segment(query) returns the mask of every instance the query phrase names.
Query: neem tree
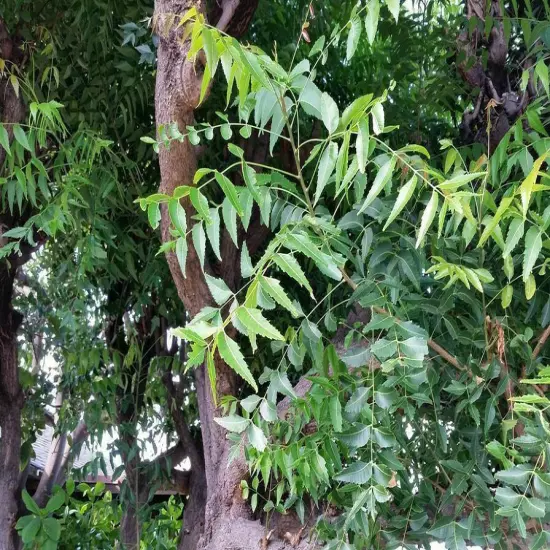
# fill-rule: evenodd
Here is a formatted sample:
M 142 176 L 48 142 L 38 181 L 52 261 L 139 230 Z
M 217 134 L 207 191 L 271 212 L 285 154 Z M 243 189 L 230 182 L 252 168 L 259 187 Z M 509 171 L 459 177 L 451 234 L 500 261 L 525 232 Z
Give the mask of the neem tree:
M 549 218 L 542 172 L 549 146 L 539 114 L 547 100 L 548 74 L 540 26 L 533 56 L 536 64 L 518 75 L 526 91 L 530 81 L 541 97 L 525 119 L 517 117 L 526 110 L 529 100 L 508 121 L 513 130 L 492 142 L 493 118 L 504 107 L 497 97 L 486 104 L 484 129 L 492 156 L 459 150 L 448 140 L 441 141 L 444 157 L 431 163 L 427 149 L 417 143 L 394 147 L 384 107 L 392 101 L 391 88 L 378 97 L 360 96 L 343 108 L 314 82 L 318 66 L 342 38 L 346 40 L 346 61 L 351 63 L 364 27 L 370 44 L 375 40 L 381 5 L 375 0 L 351 10 L 348 23 L 316 41 L 307 57 L 284 65 L 254 46 L 244 46 L 231 37 L 231 21 L 247 22 L 250 6 L 224 2 L 220 20 L 206 23 L 202 6 L 179 2 L 157 2 L 153 25 L 160 36 L 156 97 L 157 140 L 147 138 L 159 153 L 162 181 L 159 193 L 141 201 L 154 225 L 160 224 L 172 274 L 191 321 L 176 333 L 191 344 L 186 368 L 195 367 L 205 465 L 192 463 L 190 499 L 181 548 L 211 548 L 297 545 L 305 531 L 287 532 L 286 542 L 271 542 L 270 517 L 292 508 L 304 522 L 314 514 L 312 507 L 335 506 L 336 519 L 325 513 L 318 530 L 331 548 L 398 547 L 443 539 L 450 548 L 465 548 L 467 543 L 500 547 L 543 547 L 549 476 L 547 470 L 546 371 L 540 369 L 546 337 L 545 242 Z M 469 33 L 509 41 L 524 19 L 469 6 Z M 194 110 L 207 98 L 216 71 L 225 76 L 229 109 L 218 125 L 195 125 Z M 224 169 L 197 168 L 196 145 L 219 128 L 233 159 Z M 270 156 L 278 148 L 290 150 L 293 167 L 276 160 L 257 161 L 231 140 L 237 133 L 246 140 L 267 134 Z M 256 217 L 273 231 L 258 255 L 251 224 Z M 261 355 L 262 375 L 256 379 L 245 356 Z M 344 342 L 335 337 L 336 319 L 349 319 Z M 367 309 L 367 323 L 352 324 L 354 308 Z M 459 62 L 483 72 L 483 64 L 470 55 Z M 250 521 L 259 507 L 267 517 L 265 528 Z M 322 120 L 323 130 L 310 138 L 313 120 Z M 387 6 L 397 21 L 400 4 L 388 1 Z M 268 353 L 259 342 L 272 339 Z M 289 381 L 304 373 L 295 386 Z

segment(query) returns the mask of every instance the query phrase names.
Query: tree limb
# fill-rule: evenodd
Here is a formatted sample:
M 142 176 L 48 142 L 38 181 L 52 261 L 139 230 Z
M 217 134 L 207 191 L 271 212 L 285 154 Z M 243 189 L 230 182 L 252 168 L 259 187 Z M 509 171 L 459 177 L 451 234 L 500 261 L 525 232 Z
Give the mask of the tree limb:
M 540 353 L 549 336 L 550 336 L 550 325 L 546 327 L 546 328 L 540 336 L 538 340 L 537 344 L 532 354 L 532 360 L 536 360 Z

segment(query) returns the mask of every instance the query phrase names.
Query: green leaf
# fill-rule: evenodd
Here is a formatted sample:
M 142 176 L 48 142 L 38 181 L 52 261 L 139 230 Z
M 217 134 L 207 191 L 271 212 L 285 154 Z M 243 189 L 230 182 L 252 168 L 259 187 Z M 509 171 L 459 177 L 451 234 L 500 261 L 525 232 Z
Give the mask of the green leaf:
M 376 443 L 382 448 L 392 447 L 396 444 L 396 440 L 394 435 L 386 428 L 374 428 L 373 433 L 373 438 Z
M 329 406 L 330 416 L 333 427 L 336 432 L 340 432 L 342 429 L 342 409 L 340 401 L 338 395 L 333 395 L 329 401 Z
M 161 219 L 160 207 L 158 203 L 151 203 L 147 208 L 148 219 L 150 226 L 154 229 L 158 229 Z
M 271 339 L 284 341 L 283 335 L 262 315 L 261 311 L 257 309 L 241 306 L 234 311 L 238 319 L 245 327 L 248 331 Z
M 206 248 L 206 238 L 204 230 L 203 223 L 195 223 L 192 228 L 192 239 L 193 245 L 198 256 L 201 267 L 204 271 L 204 264 Z
M 354 448 L 359 448 L 365 446 L 368 442 L 370 440 L 371 430 L 370 426 L 366 426 L 362 424 L 358 423 L 353 426 L 342 433 L 338 434 L 338 439 L 342 442 L 349 447 Z
M 348 36 L 346 50 L 346 58 L 348 61 L 352 58 L 355 53 L 361 35 L 362 27 L 361 21 L 358 17 L 354 17 L 350 23 L 351 27 Z
M 215 254 L 219 261 L 222 261 L 222 258 L 220 248 L 220 219 L 219 212 L 218 208 L 212 208 L 209 210 L 210 214 L 211 223 L 206 225 L 206 232 L 209 241 Z
M 280 253 L 273 256 L 273 262 L 284 272 L 309 291 L 311 297 L 313 298 L 313 290 L 300 265 L 293 255 Z
M 244 357 L 237 343 L 230 338 L 223 331 L 219 333 L 216 339 L 217 347 L 221 357 L 233 370 L 253 387 L 256 392 L 258 391 L 257 385 L 244 359 Z
M 534 162 L 531 170 L 528 175 L 520 186 L 519 191 L 521 198 L 523 211 L 523 215 L 526 216 L 528 211 L 529 204 L 532 192 L 535 185 L 538 174 L 543 162 L 545 161 L 549 153 L 547 152 L 542 155 Z
M 541 232 L 538 227 L 532 226 L 527 232 L 525 238 L 525 247 L 523 265 L 523 274 L 522 272 L 523 281 L 526 282 L 534 267 L 542 248 L 542 241 Z
M 273 422 L 278 419 L 277 412 L 275 405 L 270 401 L 263 399 L 260 405 L 260 413 L 263 419 L 267 422 Z
M 530 274 L 525 282 L 525 295 L 528 301 L 529 300 L 530 300 L 534 295 L 536 291 L 536 282 L 535 278 L 533 274 Z
M 414 175 L 400 190 L 398 196 L 390 214 L 383 228 L 384 232 L 389 225 L 393 222 L 407 204 L 415 190 L 417 181 L 417 177 Z
M 240 403 L 243 409 L 247 411 L 248 413 L 252 413 L 256 408 L 262 399 L 262 398 L 257 395 L 254 394 L 249 396 L 242 400 L 241 401 Z
M 511 222 L 509 227 L 504 250 L 502 255 L 505 257 L 509 255 L 522 238 L 524 234 L 524 220 L 519 218 L 514 218 Z
M 397 344 L 395 340 L 388 340 L 384 338 L 381 338 L 371 345 L 371 351 L 380 361 L 384 361 L 390 357 L 392 357 L 397 351 Z
M 357 461 L 345 469 L 334 477 L 335 480 L 345 482 L 358 484 L 359 485 L 367 483 L 372 477 L 372 463 L 365 463 L 361 461 Z
M 525 514 L 531 518 L 542 518 L 546 515 L 545 502 L 535 497 L 529 498 L 525 497 L 522 501 L 522 509 Z
M 238 249 L 239 247 L 238 239 L 237 222 L 237 212 L 228 199 L 225 198 L 222 204 L 222 215 L 225 226 L 233 242 Z
M 476 172 L 470 173 L 459 174 L 450 179 L 438 184 L 438 186 L 441 190 L 450 191 L 456 191 L 460 187 L 470 182 L 483 176 L 485 176 L 486 172 Z
M 541 82 L 548 96 L 550 97 L 550 93 L 549 70 L 546 64 L 544 59 L 540 59 L 535 66 L 535 71 Z
M 181 237 L 185 238 L 187 229 L 187 223 L 185 211 L 181 204 L 179 200 L 173 198 L 168 204 L 169 215 L 172 222 L 177 231 Z
M 325 149 L 321 157 L 319 165 L 317 183 L 315 194 L 314 203 L 318 202 L 325 187 L 334 171 L 338 155 L 338 144 L 331 141 Z
M 393 175 L 393 171 L 395 166 L 395 158 L 392 157 L 380 168 L 363 204 L 357 213 L 363 213 L 366 209 L 375 199 L 379 195 Z
M 384 109 L 382 103 L 379 102 L 374 105 L 371 112 L 373 120 L 373 131 L 375 135 L 380 134 L 383 130 L 385 126 L 385 122 Z
M 341 360 L 345 363 L 348 368 L 359 368 L 366 365 L 371 357 L 371 353 L 369 348 L 364 346 L 358 345 L 347 350 L 344 354 L 340 356 Z
M 251 277 L 254 272 L 254 270 L 246 242 L 243 242 L 241 253 L 240 270 L 241 268 L 241 276 L 245 278 Z
M 358 124 L 358 131 L 356 143 L 356 148 L 358 168 L 361 173 L 365 173 L 365 168 L 368 160 L 369 152 L 369 142 L 370 138 L 368 118 L 362 118 Z
M 298 398 L 290 382 L 286 373 L 278 370 L 271 373 L 270 380 L 271 384 L 276 391 L 286 396 L 293 398 Z
M 52 513 L 58 510 L 65 502 L 65 494 L 63 491 L 59 491 L 49 499 L 46 505 L 45 509 L 47 513 Z
M 19 124 L 14 124 L 13 129 L 13 134 L 17 142 L 23 146 L 23 148 L 31 152 L 32 150 L 30 145 L 26 134 Z
M 213 277 L 206 273 L 205 278 L 207 285 L 216 303 L 221 306 L 225 304 L 229 299 L 233 297 L 233 293 L 227 286 L 223 279 Z
M 234 208 L 239 216 L 243 216 L 244 213 L 242 209 L 242 205 L 240 203 L 236 187 L 233 184 L 225 175 L 217 171 L 215 173 L 215 178 L 223 192 Z
M 203 26 L 202 31 L 204 46 L 204 50 L 206 55 L 207 65 L 209 67 L 212 78 L 216 71 L 217 65 L 219 60 L 218 53 L 215 42 L 214 37 L 214 33 L 207 26 Z
M 192 203 L 199 217 L 207 223 L 210 223 L 209 206 L 207 198 L 203 195 L 199 189 L 194 186 L 190 191 L 189 196 Z
M 9 156 L 11 154 L 9 142 L 9 136 L 7 131 L 4 125 L 0 123 L 0 144 Z
M 45 533 L 50 540 L 57 542 L 59 539 L 61 532 L 61 526 L 59 520 L 52 517 L 48 517 L 43 520 L 42 526 Z
M 420 228 L 415 247 L 418 248 L 422 242 L 427 232 L 435 217 L 437 210 L 439 200 L 437 191 L 434 190 L 430 199 L 422 216 Z
M 175 249 L 176 255 L 182 274 L 185 279 L 186 276 L 186 262 L 188 250 L 187 240 L 183 237 L 179 237 L 176 241 L 176 245 Z
M 290 233 L 285 238 L 286 240 L 285 244 L 290 248 L 299 252 L 312 259 L 320 270 L 331 278 L 339 282 L 342 278 L 342 274 L 338 268 L 332 257 L 326 254 L 319 249 L 308 236 L 302 233 Z
M 501 293 L 501 305 L 503 309 L 504 309 L 508 308 L 511 303 L 513 296 L 513 289 L 512 285 L 508 284 L 504 288 Z
M 286 294 L 278 280 L 270 277 L 260 276 L 259 279 L 260 287 L 280 305 L 287 310 L 296 318 L 301 316 L 301 314 L 292 303 Z
M 377 405 L 383 409 L 387 409 L 391 407 L 398 397 L 397 393 L 393 390 L 383 387 L 375 392 L 375 400 Z
M 345 407 L 346 413 L 353 414 L 359 414 L 367 403 L 369 392 L 368 388 L 361 387 L 357 388 L 351 396 Z
M 512 467 L 514 468 L 499 471 L 495 474 L 495 478 L 498 480 L 511 485 L 524 485 L 528 482 L 532 475 L 532 471 L 521 467 Z
M 454 164 L 457 156 L 457 150 L 451 147 L 452 148 L 449 148 L 445 158 L 444 171 L 447 174 Z
M 325 43 L 325 37 L 324 35 L 319 38 L 316 41 L 311 48 L 310 53 L 309 51 L 308 57 L 312 57 L 314 55 L 323 51 Z
M 267 439 L 263 431 L 259 427 L 252 423 L 250 423 L 247 429 L 247 433 L 248 439 L 250 443 L 254 448 L 260 452 L 263 452 L 267 446 Z
M 217 423 L 225 429 L 233 433 L 241 433 L 247 428 L 251 421 L 240 416 L 235 414 L 233 414 L 228 416 L 219 418 L 214 418 L 215 422 Z
M 213 353 L 206 353 L 206 362 L 207 372 L 212 394 L 213 401 L 215 406 L 217 406 L 217 400 L 216 377 L 216 371 Z M 201 353 L 200 348 L 195 351 L 193 359 L 193 365 L 195 362 L 195 357 L 202 362 L 205 352 L 204 348 Z M 191 357 L 188 357 L 188 360 L 187 364 L 189 364 Z
M 21 496 L 26 507 L 31 513 L 38 515 L 40 514 L 40 509 L 36 503 L 29 494 L 26 489 L 23 489 L 22 494 Z
M 386 0 L 386 4 L 390 12 L 393 16 L 394 17 L 396 22 L 398 22 L 399 13 L 400 7 L 400 0 Z
M 42 525 L 42 520 L 38 517 L 26 516 L 24 517 L 29 519 L 24 527 L 21 532 L 21 537 L 24 544 L 29 544 L 35 541 L 37 535 Z
M 338 126 L 339 122 L 339 110 L 337 105 L 330 95 L 324 92 L 321 97 L 322 120 L 325 126 L 330 134 L 334 133 Z
M 380 5 L 379 7 L 379 0 L 369 0 L 367 11 L 367 15 L 365 19 L 365 24 L 367 35 L 368 40 L 371 45 L 374 41 L 378 25 Z

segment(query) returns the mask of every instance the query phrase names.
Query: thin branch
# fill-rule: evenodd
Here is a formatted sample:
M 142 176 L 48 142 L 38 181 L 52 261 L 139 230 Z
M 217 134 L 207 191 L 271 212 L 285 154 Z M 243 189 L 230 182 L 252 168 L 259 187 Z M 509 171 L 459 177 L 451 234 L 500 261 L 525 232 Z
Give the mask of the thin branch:
M 165 465 L 168 461 L 170 464 L 170 469 L 172 470 L 186 458 L 188 457 L 188 450 L 183 444 L 180 439 L 178 443 L 159 455 L 148 463 L 148 465 L 153 467 L 157 465 Z
M 222 3 L 222 13 L 216 25 L 216 28 L 221 31 L 226 31 L 234 15 L 240 4 L 240 0 L 227 0 Z
M 541 351 L 543 347 L 550 335 L 550 325 L 546 327 L 546 328 L 540 336 L 538 340 L 537 344 L 532 354 L 532 360 L 536 360 Z

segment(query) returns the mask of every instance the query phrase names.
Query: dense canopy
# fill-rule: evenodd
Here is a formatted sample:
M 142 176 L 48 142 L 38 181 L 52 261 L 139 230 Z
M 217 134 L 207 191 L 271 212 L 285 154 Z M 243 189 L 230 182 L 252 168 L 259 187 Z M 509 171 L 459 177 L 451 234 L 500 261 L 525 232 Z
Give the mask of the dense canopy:
M 283 0 L 79 0 L 4 0 L 0 12 L 0 549 L 85 549 L 278 550 L 320 548 L 327 550 L 420 549 L 439 541 L 446 548 L 536 549 L 550 547 L 550 284 L 548 280 L 550 212 L 548 158 L 550 151 L 550 8 L 546 0 L 362 0 L 358 2 Z M 43 464 L 38 461 L 43 434 L 53 432 Z

